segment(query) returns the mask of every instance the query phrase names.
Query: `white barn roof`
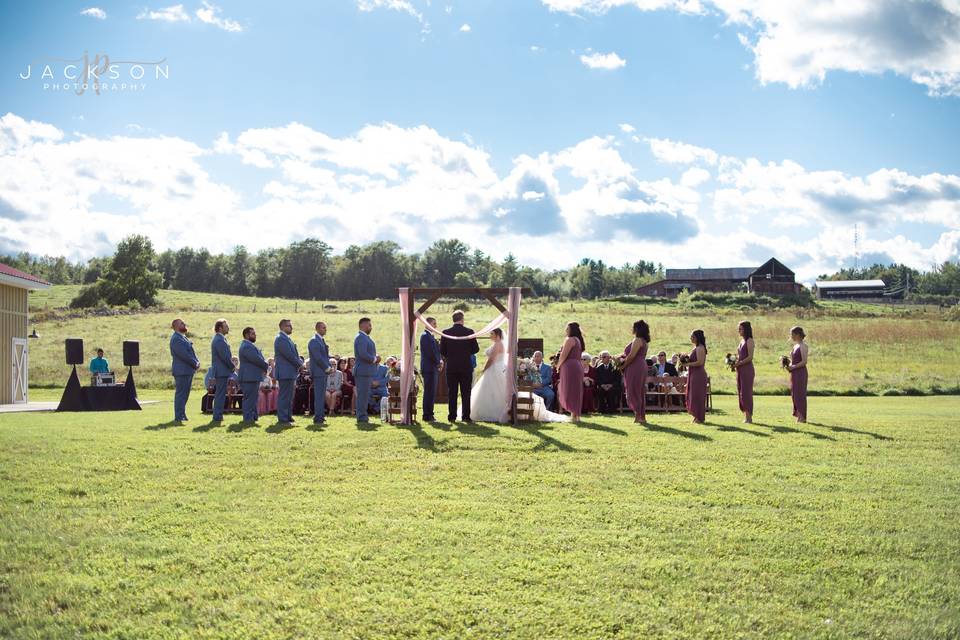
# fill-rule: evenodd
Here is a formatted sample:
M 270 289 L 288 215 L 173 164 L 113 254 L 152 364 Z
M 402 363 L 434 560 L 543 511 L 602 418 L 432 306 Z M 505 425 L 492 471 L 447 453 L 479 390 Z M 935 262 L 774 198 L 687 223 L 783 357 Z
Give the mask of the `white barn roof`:
M 875 279 L 873 280 L 850 280 L 828 281 L 817 280 L 815 284 L 818 289 L 840 289 L 863 288 L 884 288 L 885 284 L 883 280 Z

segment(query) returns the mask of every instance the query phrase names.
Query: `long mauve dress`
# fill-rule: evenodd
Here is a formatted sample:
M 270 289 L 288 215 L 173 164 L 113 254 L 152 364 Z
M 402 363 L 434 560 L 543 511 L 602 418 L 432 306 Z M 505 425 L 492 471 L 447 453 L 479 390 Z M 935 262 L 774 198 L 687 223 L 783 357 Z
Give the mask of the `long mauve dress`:
M 571 413 L 580 415 L 582 408 L 584 385 L 584 373 L 581 358 L 582 350 L 579 340 L 576 340 L 567 359 L 563 363 L 560 368 L 560 374 L 557 395 L 561 408 Z
M 698 367 L 689 367 L 686 386 L 686 398 L 687 410 L 689 414 L 699 421 L 705 421 L 706 405 L 707 373 L 704 366 Z M 697 350 L 695 347 L 689 354 L 690 362 L 697 362 Z
M 739 406 L 741 412 L 753 414 L 753 391 L 755 376 L 755 369 L 752 361 L 747 364 L 736 368 L 736 377 Z M 743 361 L 748 355 L 747 344 L 744 339 L 738 347 L 738 359 Z
M 646 360 L 648 345 L 645 344 L 636 358 L 623 371 L 625 392 L 628 405 L 634 412 L 636 420 L 645 421 L 646 386 L 648 367 Z M 632 342 L 626 346 L 622 357 L 626 358 L 632 351 Z
M 790 371 L 790 387 L 793 404 L 793 416 L 805 421 L 807 416 L 807 394 L 808 374 L 806 366 Z M 791 353 L 791 363 L 795 365 L 802 360 L 801 348 L 798 343 L 793 349 Z

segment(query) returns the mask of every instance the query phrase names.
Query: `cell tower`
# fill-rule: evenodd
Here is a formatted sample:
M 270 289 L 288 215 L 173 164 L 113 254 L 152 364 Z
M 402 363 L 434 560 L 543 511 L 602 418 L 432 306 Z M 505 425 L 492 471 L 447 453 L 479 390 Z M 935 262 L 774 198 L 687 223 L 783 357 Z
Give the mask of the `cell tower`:
M 856 271 L 859 271 L 861 266 L 860 261 L 861 256 L 860 253 L 860 240 L 859 223 L 856 223 L 854 229 L 854 252 L 855 264 L 854 266 Z

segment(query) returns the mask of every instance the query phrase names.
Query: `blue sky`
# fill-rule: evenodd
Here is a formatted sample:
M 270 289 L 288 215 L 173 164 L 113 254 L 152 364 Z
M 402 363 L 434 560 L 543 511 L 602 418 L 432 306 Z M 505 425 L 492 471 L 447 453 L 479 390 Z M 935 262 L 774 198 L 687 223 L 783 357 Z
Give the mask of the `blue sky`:
M 763 0 L 529 0 L 501 1 L 334 0 L 307 3 L 201 2 L 167 3 L 3 3 L 0 12 L 0 116 L 0 250 L 89 256 L 109 252 L 112 244 L 132 230 L 150 234 L 159 248 L 189 245 L 225 250 L 238 243 L 256 249 L 317 235 L 340 251 L 350 244 L 388 237 L 417 252 L 438 237 L 461 237 L 498 258 L 512 251 L 529 263 L 562 268 L 588 256 L 616 262 L 650 259 L 672 266 L 747 265 L 774 254 L 807 279 L 853 261 L 853 224 L 860 224 L 862 254 L 922 266 L 960 256 L 960 5 L 953 1 L 808 2 L 802 10 Z M 154 79 L 148 66 L 144 87 L 77 94 L 48 86 L 65 82 L 63 61 L 86 52 L 117 60 L 166 61 L 170 78 Z M 129 65 L 120 65 L 118 82 L 129 81 Z M 48 63 L 55 79 L 39 78 Z

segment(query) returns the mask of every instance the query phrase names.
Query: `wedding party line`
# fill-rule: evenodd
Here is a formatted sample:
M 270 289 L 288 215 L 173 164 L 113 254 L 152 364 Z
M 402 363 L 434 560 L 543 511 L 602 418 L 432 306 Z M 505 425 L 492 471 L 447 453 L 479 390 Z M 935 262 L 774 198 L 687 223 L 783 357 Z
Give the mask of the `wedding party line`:
M 511 387 L 524 399 L 525 417 L 536 422 L 580 421 L 582 416 L 597 411 L 608 415 L 628 407 L 637 423 L 646 424 L 648 410 L 677 410 L 689 412 L 694 423 L 704 423 L 710 400 L 707 337 L 700 328 L 690 333 L 691 352 L 668 355 L 664 350 L 650 358 L 651 328 L 644 319 L 632 323 L 630 342 L 616 355 L 605 349 L 591 356 L 579 322 L 567 323 L 561 347 L 547 358 L 540 349 L 509 363 L 503 329 L 497 327 L 476 332 L 466 326 L 464 311 L 454 311 L 451 326 L 441 332 L 434 317 L 420 318 L 426 325 L 419 339 L 420 368 L 414 368 L 415 384 L 407 393 L 410 413 L 415 415 L 417 399 L 422 396 L 422 420 L 432 423 L 437 399 L 446 396 L 446 420 L 507 422 L 516 408 L 510 396 Z M 201 408 L 219 423 L 227 412 L 241 412 L 245 423 L 255 423 L 261 415 L 275 413 L 281 426 L 292 424 L 294 415 L 312 414 L 314 424 L 324 424 L 327 415 L 350 414 L 363 424 L 378 413 L 384 421 L 402 408 L 400 385 L 403 359 L 378 353 L 371 318 L 360 318 L 351 356 L 334 353 L 328 344 L 326 323 L 317 321 L 303 357 L 294 339 L 292 320 L 280 320 L 271 358 L 258 346 L 256 328 L 245 327 L 235 356 L 229 341 L 230 323 L 221 317 L 214 324 Z M 178 317 L 170 324 L 173 330 L 169 344 L 174 382 L 174 422 L 184 422 L 194 377 L 202 366 L 184 320 Z M 751 323 L 743 320 L 736 326 L 740 339 L 736 353 L 726 353 L 722 364 L 735 374 L 739 407 L 746 423 L 752 423 L 755 345 Z M 788 376 L 794 416 L 799 423 L 807 421 L 808 349 L 803 328 L 791 328 L 792 351 L 779 357 Z M 488 334 L 491 342 L 478 377 L 479 336 Z M 109 370 L 101 349 L 89 367 L 93 373 Z

